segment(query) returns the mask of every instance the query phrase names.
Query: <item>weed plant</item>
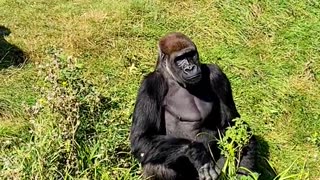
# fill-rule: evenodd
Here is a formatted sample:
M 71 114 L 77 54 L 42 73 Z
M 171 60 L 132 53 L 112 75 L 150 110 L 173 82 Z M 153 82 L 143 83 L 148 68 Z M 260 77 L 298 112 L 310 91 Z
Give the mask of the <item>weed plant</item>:
M 104 111 L 108 109 L 108 100 L 99 93 L 93 83 L 86 79 L 83 73 L 84 71 L 83 65 L 73 58 L 54 55 L 53 60 L 49 63 L 40 66 L 39 73 L 39 77 L 44 79 L 37 82 L 43 82 L 40 89 L 41 93 L 41 97 L 36 104 L 29 111 L 33 119 L 33 128 L 32 132 L 33 138 L 41 140 L 44 132 L 37 128 L 37 126 L 43 123 L 39 121 L 51 121 L 50 124 L 52 130 L 48 138 L 52 138 L 49 144 L 42 144 L 41 151 L 46 156 L 37 156 L 42 159 L 42 167 L 37 167 L 42 171 L 51 170 L 55 172 L 53 173 L 37 172 L 44 175 L 48 174 L 51 179 L 54 173 L 56 178 L 62 178 L 81 177 L 84 172 L 89 179 L 98 176 L 90 169 L 91 164 L 94 160 L 89 151 L 95 143 L 97 134 L 95 126 L 101 118 Z M 43 119 L 48 111 L 52 116 L 47 119 Z M 38 173 L 33 172 L 30 176 L 33 177 Z
M 220 175 L 219 180 L 254 180 L 263 179 L 258 172 L 254 172 L 244 167 L 240 166 L 241 155 L 241 151 L 245 148 L 249 141 L 252 136 L 252 132 L 247 124 L 240 118 L 233 119 L 235 125 L 231 127 L 228 127 L 223 137 L 221 134 L 218 143 L 219 147 L 221 150 L 221 155 L 226 158 L 225 163 L 221 170 L 221 174 Z M 299 173 L 295 174 L 291 174 L 289 173 L 294 163 L 282 172 L 278 173 L 279 174 L 272 179 L 275 180 L 283 180 L 288 179 L 303 180 L 308 179 L 309 175 L 303 168 Z M 236 175 L 240 171 L 247 173 L 249 175 Z M 275 168 L 268 162 L 275 174 L 277 174 Z

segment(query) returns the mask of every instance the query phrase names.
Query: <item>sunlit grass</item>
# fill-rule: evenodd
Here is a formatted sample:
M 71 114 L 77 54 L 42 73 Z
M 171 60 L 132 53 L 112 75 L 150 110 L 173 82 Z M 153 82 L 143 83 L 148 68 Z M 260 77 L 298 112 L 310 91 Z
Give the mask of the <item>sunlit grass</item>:
M 104 96 L 110 97 L 111 109 L 104 114 L 104 120 L 94 124 L 99 133 L 92 149 L 88 150 L 93 156 L 98 156 L 102 161 L 92 163 L 88 161 L 90 172 L 96 172 L 104 179 L 139 179 L 139 166 L 130 154 L 128 136 L 134 102 L 139 84 L 143 76 L 154 69 L 157 53 L 156 43 L 160 36 L 172 31 L 180 31 L 191 37 L 198 46 L 202 63 L 218 63 L 230 79 L 236 104 L 243 118 L 250 126 L 255 134 L 259 136 L 259 155 L 268 158 L 277 172 L 283 172 L 290 167 L 288 174 L 298 173 L 303 169 L 310 172 L 310 179 L 320 179 L 318 133 L 320 128 L 320 85 L 319 81 L 320 69 L 320 21 L 319 17 L 320 5 L 319 1 L 222 1 L 218 0 L 186 1 L 152 1 L 142 0 L 110 1 L 94 1 L 80 0 L 74 1 L 16 0 L 12 1 L 0 0 L 0 24 L 10 29 L 11 33 L 5 40 L 21 49 L 29 55 L 29 63 L 21 67 L 0 69 L 0 177 L 21 179 L 30 177 L 37 178 L 54 177 L 55 171 L 41 165 L 51 143 L 54 130 L 51 123 L 53 115 L 48 112 L 37 122 L 38 135 L 35 139 L 30 131 L 32 122 L 25 107 L 35 104 L 40 97 L 36 87 L 39 79 L 37 75 L 37 64 L 47 63 L 52 60 L 51 53 L 60 49 L 66 54 L 80 59 L 86 68 L 84 75 L 95 84 Z M 86 179 L 86 170 L 80 175 Z M 55 152 L 50 153 L 54 158 Z

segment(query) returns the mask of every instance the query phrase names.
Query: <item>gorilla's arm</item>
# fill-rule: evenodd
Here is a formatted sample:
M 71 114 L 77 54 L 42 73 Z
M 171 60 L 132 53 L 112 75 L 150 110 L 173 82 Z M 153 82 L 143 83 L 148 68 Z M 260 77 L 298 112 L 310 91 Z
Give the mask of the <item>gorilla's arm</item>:
M 131 142 L 132 152 L 137 159 L 143 164 L 151 163 L 154 164 L 162 164 L 169 165 L 174 162 L 179 158 L 183 156 L 187 157 L 194 166 L 198 169 L 210 161 L 210 157 L 206 150 L 205 146 L 202 143 L 192 142 L 186 139 L 169 137 L 165 135 L 165 123 L 162 117 L 163 117 L 164 110 L 162 106 L 162 102 L 167 90 L 167 85 L 163 76 L 157 72 L 153 72 L 145 78 L 139 91 L 134 111 L 130 138 Z
M 208 69 L 210 72 L 210 78 L 211 86 L 213 90 L 217 95 L 219 99 L 220 103 L 221 129 L 223 133 L 226 129 L 226 127 L 235 125 L 234 124 L 233 119 L 239 117 L 240 117 L 240 115 L 237 110 L 233 99 L 232 91 L 230 83 L 227 77 L 223 72 L 217 65 L 213 64 L 208 64 L 210 65 L 205 65 Z M 240 166 L 245 167 L 251 170 L 253 170 L 255 165 L 254 162 L 255 162 L 256 144 L 256 139 L 253 135 L 249 141 L 249 143 L 242 151 L 242 158 L 240 164 Z
M 232 91 L 230 83 L 227 77 L 223 72 L 217 65 L 213 64 L 206 65 L 206 67 L 209 70 L 210 74 L 210 80 L 212 89 L 218 97 L 219 98 L 220 106 L 220 110 L 221 126 L 223 127 L 227 126 L 231 124 L 232 119 L 239 117 L 240 117 L 240 115 L 237 110 L 233 99 Z
M 198 135 L 197 140 L 204 143 L 204 144 L 209 145 L 211 151 L 215 154 L 220 155 L 219 151 L 217 147 L 217 142 L 216 137 L 220 137 L 219 136 L 218 132 L 223 134 L 227 126 L 233 125 L 232 119 L 240 116 L 237 110 L 233 99 L 231 86 L 229 81 L 227 77 L 217 65 L 211 64 L 202 64 L 201 69 L 203 73 L 204 77 L 209 78 L 205 82 L 205 86 L 202 88 L 206 88 L 207 86 L 211 87 L 213 93 L 215 98 L 215 105 L 210 118 L 206 121 L 201 129 L 201 133 Z M 216 129 L 218 128 L 220 132 Z

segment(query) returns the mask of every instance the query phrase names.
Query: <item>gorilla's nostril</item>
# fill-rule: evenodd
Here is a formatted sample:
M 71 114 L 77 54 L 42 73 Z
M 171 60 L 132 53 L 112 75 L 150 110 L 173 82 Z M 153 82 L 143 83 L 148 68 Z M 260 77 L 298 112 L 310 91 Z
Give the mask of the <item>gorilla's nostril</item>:
M 189 66 L 186 66 L 184 69 L 184 71 L 189 72 L 191 72 L 195 70 L 195 66 L 193 65 Z

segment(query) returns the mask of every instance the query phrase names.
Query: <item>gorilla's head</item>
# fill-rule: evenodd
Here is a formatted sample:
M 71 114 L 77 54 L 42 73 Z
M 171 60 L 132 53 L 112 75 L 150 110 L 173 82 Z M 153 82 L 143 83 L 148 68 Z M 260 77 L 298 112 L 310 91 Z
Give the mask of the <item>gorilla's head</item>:
M 181 33 L 170 33 L 160 39 L 158 47 L 159 47 L 159 53 L 158 57 L 157 68 L 164 69 L 170 75 L 179 83 L 185 85 L 183 86 L 189 85 L 193 85 L 197 83 L 201 80 L 202 75 L 200 65 L 198 52 L 195 44 L 185 35 Z

